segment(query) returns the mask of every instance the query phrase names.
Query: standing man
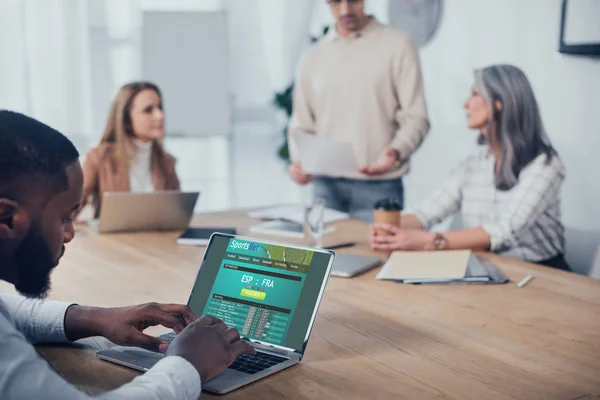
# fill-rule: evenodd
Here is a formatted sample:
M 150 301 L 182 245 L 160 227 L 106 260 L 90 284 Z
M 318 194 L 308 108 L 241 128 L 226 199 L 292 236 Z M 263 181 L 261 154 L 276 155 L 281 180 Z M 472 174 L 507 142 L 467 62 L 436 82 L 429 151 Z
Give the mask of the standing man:
M 429 125 L 417 47 L 408 35 L 381 24 L 372 16 L 365 14 L 364 0 L 327 0 L 337 22 L 335 28 L 303 55 L 300 61 L 295 87 L 292 120 L 290 126 L 290 147 L 292 162 L 288 172 L 295 182 L 304 185 L 314 180 L 316 197 L 325 199 L 327 207 L 350 213 L 354 217 L 370 221 L 374 203 L 381 198 L 394 197 L 403 201 L 403 188 L 402 177 L 409 169 L 409 158 L 420 145 L 429 129 Z M 310 176 L 303 169 L 293 142 L 294 132 L 304 132 L 351 143 L 361 169 L 346 176 Z

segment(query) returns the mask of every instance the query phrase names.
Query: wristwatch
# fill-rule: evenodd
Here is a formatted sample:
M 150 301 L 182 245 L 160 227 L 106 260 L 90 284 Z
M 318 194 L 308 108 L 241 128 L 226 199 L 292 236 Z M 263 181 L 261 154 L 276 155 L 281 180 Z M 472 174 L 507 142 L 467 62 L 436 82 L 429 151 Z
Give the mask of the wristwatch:
M 446 250 L 448 245 L 447 242 L 446 238 L 440 233 L 436 233 L 433 240 L 433 243 L 435 250 Z

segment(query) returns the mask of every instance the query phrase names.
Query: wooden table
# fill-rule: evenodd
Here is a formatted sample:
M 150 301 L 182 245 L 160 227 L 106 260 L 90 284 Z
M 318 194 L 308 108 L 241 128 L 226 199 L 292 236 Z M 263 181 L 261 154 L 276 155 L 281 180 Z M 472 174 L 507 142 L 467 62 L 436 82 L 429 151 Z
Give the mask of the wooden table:
M 331 278 L 303 361 L 298 365 L 225 396 L 232 399 L 440 399 L 597 399 L 600 392 L 600 282 L 581 276 L 492 255 L 485 255 L 512 279 L 507 285 L 439 286 L 413 286 L 375 280 L 376 270 L 354 279 Z M 176 233 L 154 233 L 99 235 L 81 227 L 82 232 L 69 247 L 63 261 L 54 273 L 52 298 L 102 306 L 128 305 L 150 301 L 185 303 L 205 249 L 175 245 Z M 107 340 L 93 338 L 76 345 L 39 347 L 39 351 L 65 378 L 87 393 L 97 394 L 117 387 L 135 378 L 136 372 L 94 359 L 94 350 L 107 347 Z M 342 250 L 349 253 L 372 254 L 366 242 L 366 224 L 358 221 L 346 221 L 335 224 L 337 232 L 330 234 L 329 242 L 359 241 L 357 246 Z M 253 223 L 243 211 L 194 216 L 193 226 L 236 226 L 242 234 Z M 530 272 L 536 276 L 525 288 L 518 289 L 514 283 Z

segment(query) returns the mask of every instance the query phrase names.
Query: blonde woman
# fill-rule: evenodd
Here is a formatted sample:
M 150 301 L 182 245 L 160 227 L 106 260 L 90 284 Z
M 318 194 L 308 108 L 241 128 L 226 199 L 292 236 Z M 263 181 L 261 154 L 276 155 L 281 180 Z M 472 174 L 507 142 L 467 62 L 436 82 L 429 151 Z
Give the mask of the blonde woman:
M 148 82 L 135 82 L 124 85 L 118 92 L 111 105 L 106 127 L 99 145 L 88 153 L 83 167 L 84 183 L 81 208 L 91 202 L 95 209 L 94 215 L 98 218 L 103 194 L 112 191 L 151 192 L 161 190 L 180 190 L 180 184 L 175 171 L 176 160 L 163 149 L 162 142 L 164 135 L 164 116 L 161 92 L 157 86 Z

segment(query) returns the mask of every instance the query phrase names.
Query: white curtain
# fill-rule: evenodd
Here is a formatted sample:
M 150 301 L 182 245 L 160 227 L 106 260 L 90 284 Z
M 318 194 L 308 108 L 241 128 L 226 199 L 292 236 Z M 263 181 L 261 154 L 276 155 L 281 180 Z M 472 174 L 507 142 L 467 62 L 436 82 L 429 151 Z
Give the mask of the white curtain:
M 81 137 L 95 144 L 103 128 L 109 104 L 117 88 L 125 82 L 140 78 L 141 13 L 145 10 L 228 10 L 230 22 L 231 79 L 234 103 L 237 108 L 268 108 L 275 92 L 283 89 L 292 81 L 300 54 L 310 45 L 309 37 L 319 33 L 324 25 L 332 22 L 325 0 L 29 0 L 0 0 L 0 107 L 27 113 L 55 127 L 76 140 Z M 380 10 L 387 0 L 370 0 L 367 4 L 368 8 Z
M 3 0 L 0 4 L 0 108 L 10 109 L 28 114 L 58 129 L 71 137 L 78 138 L 90 133 L 91 119 L 89 45 L 87 33 L 87 3 L 82 1 L 58 0 Z

